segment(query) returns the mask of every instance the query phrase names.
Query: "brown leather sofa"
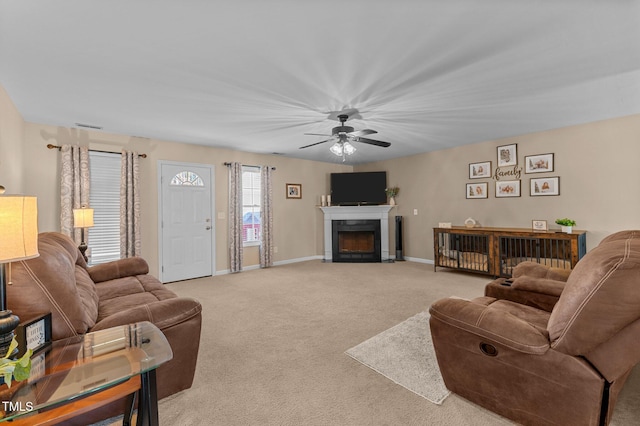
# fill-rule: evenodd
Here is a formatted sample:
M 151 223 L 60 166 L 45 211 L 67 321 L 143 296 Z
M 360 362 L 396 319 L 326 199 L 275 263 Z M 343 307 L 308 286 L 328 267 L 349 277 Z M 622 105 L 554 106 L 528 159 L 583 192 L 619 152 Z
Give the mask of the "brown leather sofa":
M 37 313 L 52 312 L 52 339 L 57 340 L 89 332 L 142 321 L 151 321 L 165 334 L 173 352 L 173 359 L 157 369 L 157 386 L 159 399 L 191 387 L 195 372 L 201 332 L 201 304 L 196 300 L 179 297 L 154 277 L 148 274 L 148 264 L 141 258 L 129 258 L 89 267 L 73 241 L 61 233 L 39 233 L 39 257 L 12 264 L 12 285 L 7 287 L 7 307 L 21 318 L 28 318 Z M 120 401 L 90 416 L 83 416 L 81 423 L 85 424 L 122 413 L 124 409 L 124 401 Z
M 567 277 L 538 265 L 524 264 L 510 286 L 495 290 L 502 280 L 487 285 L 486 295 L 472 300 L 444 299 L 432 304 L 430 323 L 436 355 L 446 385 L 450 390 L 479 405 L 525 425 L 605 425 L 609 423 L 619 393 L 632 369 L 640 360 L 640 231 L 622 231 L 608 237 L 579 261 Z

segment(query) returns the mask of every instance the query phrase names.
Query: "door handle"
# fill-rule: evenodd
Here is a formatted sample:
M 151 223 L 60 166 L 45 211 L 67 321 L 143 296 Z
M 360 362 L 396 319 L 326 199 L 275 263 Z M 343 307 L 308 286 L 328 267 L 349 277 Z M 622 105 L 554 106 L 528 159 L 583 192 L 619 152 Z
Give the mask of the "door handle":
M 211 226 L 208 226 L 204 229 L 209 230 L 211 229 Z

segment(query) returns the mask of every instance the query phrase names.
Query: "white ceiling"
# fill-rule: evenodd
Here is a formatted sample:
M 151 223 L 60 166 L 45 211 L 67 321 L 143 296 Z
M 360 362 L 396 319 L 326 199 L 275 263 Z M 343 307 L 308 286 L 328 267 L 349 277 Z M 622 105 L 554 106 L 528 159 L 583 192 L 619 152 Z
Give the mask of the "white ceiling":
M 356 143 L 358 150 L 347 162 L 353 164 L 386 159 L 626 115 L 640 113 L 640 1 L 569 0 L 543 1 L 519 0 L 270 0 L 165 1 L 101 0 L 0 0 L 0 80 L 26 121 L 71 127 L 78 123 L 101 126 L 106 132 L 231 148 L 239 150 L 334 162 L 341 160 L 328 152 L 329 143 L 302 150 L 298 148 L 324 139 L 302 133 L 331 133 L 338 113 L 346 110 L 356 114 L 346 125 L 379 131 L 369 137 L 393 143 L 388 149 Z

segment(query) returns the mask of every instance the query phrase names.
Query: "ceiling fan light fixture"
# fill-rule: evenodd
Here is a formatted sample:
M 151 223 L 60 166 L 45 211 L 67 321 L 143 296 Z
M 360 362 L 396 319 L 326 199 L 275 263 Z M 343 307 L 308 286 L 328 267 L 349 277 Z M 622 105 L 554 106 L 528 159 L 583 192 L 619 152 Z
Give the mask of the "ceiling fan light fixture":
M 343 145 L 343 150 L 346 155 L 352 155 L 354 152 L 355 154 L 356 149 L 353 145 L 348 142 L 344 142 Z
M 338 142 L 334 143 L 330 148 L 330 151 L 337 156 L 342 156 L 343 154 L 343 149 L 342 145 Z

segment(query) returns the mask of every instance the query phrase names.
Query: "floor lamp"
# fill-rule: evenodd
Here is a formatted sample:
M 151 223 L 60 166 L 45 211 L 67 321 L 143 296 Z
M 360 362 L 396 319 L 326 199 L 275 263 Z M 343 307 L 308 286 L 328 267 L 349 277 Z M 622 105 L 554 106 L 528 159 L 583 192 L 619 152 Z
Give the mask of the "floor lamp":
M 14 336 L 14 331 L 19 323 L 19 318 L 7 309 L 6 289 L 7 279 L 7 263 L 38 257 L 37 201 L 36 197 L 9 195 L 0 195 L 0 356 L 4 356 L 8 349 Z
M 88 262 L 88 258 L 86 252 L 88 247 L 85 241 L 85 229 L 94 226 L 94 209 L 83 206 L 78 209 L 73 209 L 74 221 L 74 228 L 81 228 L 81 243 L 78 247 L 80 251 L 86 262 Z

